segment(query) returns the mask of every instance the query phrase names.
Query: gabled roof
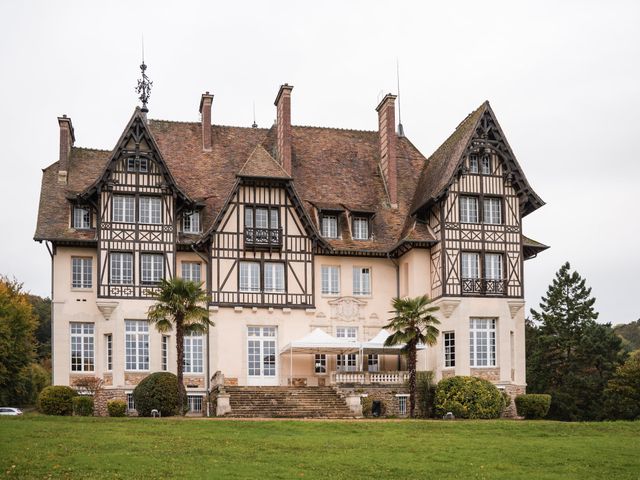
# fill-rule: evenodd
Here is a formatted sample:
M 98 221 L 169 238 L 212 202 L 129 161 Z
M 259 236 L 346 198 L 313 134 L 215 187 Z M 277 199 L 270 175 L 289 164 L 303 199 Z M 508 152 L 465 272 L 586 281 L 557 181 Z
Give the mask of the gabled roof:
M 254 149 L 245 163 L 240 170 L 237 175 L 241 177 L 273 178 L 282 179 L 289 179 L 291 178 L 276 160 L 266 151 L 262 145 L 257 145 Z
M 539 253 L 551 247 L 536 241 L 523 235 L 522 237 L 523 247 L 523 252 L 525 260 L 527 259 L 534 258 Z

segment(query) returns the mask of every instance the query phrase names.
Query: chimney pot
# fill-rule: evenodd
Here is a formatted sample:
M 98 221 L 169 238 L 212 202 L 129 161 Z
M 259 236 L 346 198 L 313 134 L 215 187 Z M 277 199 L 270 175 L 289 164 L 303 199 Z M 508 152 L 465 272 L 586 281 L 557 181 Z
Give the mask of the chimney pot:
M 212 151 L 212 132 L 211 115 L 213 96 L 208 91 L 202 95 L 199 110 L 201 114 L 202 133 L 203 151 Z

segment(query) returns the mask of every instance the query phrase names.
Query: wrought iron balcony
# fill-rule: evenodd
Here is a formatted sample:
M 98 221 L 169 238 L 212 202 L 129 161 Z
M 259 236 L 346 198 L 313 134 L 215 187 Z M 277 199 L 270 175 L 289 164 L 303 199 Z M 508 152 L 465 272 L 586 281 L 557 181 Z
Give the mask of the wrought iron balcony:
M 244 240 L 245 246 L 255 248 L 281 248 L 282 244 L 282 228 L 261 228 L 245 227 L 244 232 Z
M 464 278 L 462 280 L 462 294 L 491 295 L 506 295 L 507 289 L 507 281 L 499 279 Z

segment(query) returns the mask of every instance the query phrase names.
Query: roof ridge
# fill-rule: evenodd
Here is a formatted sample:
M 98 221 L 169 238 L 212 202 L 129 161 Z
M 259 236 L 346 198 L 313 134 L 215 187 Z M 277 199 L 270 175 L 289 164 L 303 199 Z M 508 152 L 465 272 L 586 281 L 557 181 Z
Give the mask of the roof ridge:
M 198 121 L 184 121 L 178 120 L 156 119 L 149 119 L 150 122 L 167 123 L 181 124 L 190 125 L 199 125 L 202 123 Z M 269 130 L 269 128 L 263 127 L 242 126 L 232 125 L 212 124 L 212 127 L 229 128 L 233 128 L 253 130 Z
M 90 147 L 86 147 L 72 146 L 72 149 L 89 151 L 104 152 L 110 153 L 113 150 L 97 148 Z
M 377 134 L 379 132 L 376 130 L 367 130 L 350 128 L 332 127 L 325 127 L 309 125 L 292 125 L 292 128 L 316 129 L 327 130 L 333 130 L 349 132 L 369 133 L 373 133 Z

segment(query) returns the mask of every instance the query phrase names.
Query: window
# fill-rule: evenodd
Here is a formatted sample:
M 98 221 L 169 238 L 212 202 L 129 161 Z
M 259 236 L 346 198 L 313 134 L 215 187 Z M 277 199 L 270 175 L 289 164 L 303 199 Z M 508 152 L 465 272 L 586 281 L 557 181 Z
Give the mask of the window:
M 264 292 L 281 293 L 285 291 L 284 280 L 284 263 L 274 262 L 264 262 Z
M 337 357 L 337 370 L 341 372 L 352 372 L 357 371 L 357 354 L 338 354 Z
M 113 370 L 113 345 L 112 338 L 113 340 L 112 334 L 106 334 L 105 337 L 106 367 L 107 372 Z
M 199 334 L 188 334 L 184 336 L 184 356 L 183 373 L 203 373 L 203 336 Z
M 164 273 L 163 268 L 163 264 L 164 256 L 161 254 L 141 254 L 141 283 L 146 284 L 154 284 L 159 283 L 162 278 Z
M 327 373 L 327 362 L 326 355 L 324 354 L 315 354 L 315 361 L 314 366 L 315 364 L 314 370 L 316 374 L 323 374 Z
M 336 330 L 336 337 L 339 338 L 345 338 L 351 340 L 355 342 L 357 338 L 357 327 L 337 327 Z
M 110 253 L 110 283 L 115 284 L 133 284 L 133 254 L 129 253 Z
M 479 173 L 479 167 L 478 156 L 474 154 L 471 154 L 469 158 L 469 172 L 472 173 Z
M 353 239 L 358 240 L 369 240 L 369 219 L 366 217 L 354 217 L 353 222 Z
M 502 266 L 503 262 L 503 258 L 502 254 L 492 253 L 486 253 L 484 259 L 484 278 L 490 280 L 502 280 L 503 276 L 503 270 Z
M 240 291 L 245 292 L 260 292 L 260 265 L 256 262 L 240 262 Z
M 321 219 L 321 233 L 323 237 L 330 238 L 338 238 L 338 219 L 336 215 L 323 215 Z
M 462 275 L 462 279 L 475 279 L 480 278 L 479 271 L 479 254 L 477 253 L 463 252 L 461 257 L 462 269 L 461 267 Z
M 76 257 L 72 257 L 72 288 L 81 288 L 88 289 L 92 287 L 92 258 Z
M 141 158 L 129 157 L 127 160 L 127 171 L 131 172 L 135 172 L 137 171 L 145 174 L 148 170 L 148 160 L 145 158 Z
M 125 320 L 125 362 L 126 370 L 149 370 L 149 344 L 148 321 Z
M 132 196 L 114 195 L 112 201 L 112 222 L 131 223 L 135 223 L 135 198 Z
M 483 155 L 481 163 L 481 166 L 482 174 L 486 175 L 490 175 L 491 173 L 491 160 L 489 155 Z
M 187 396 L 188 404 L 188 411 L 191 413 L 198 413 L 202 412 L 202 395 L 189 395 Z
M 484 223 L 489 224 L 502 224 L 502 200 L 499 198 L 495 198 L 491 197 L 489 198 L 484 198 L 483 203 L 483 217 Z
M 265 229 L 268 228 L 275 229 L 279 228 L 279 208 L 257 207 L 245 207 L 245 227 L 254 228 L 252 227 Z
M 340 267 L 336 266 L 321 266 L 321 293 L 327 295 L 338 295 L 340 292 Z
M 94 323 L 70 323 L 71 333 L 71 370 L 79 372 L 94 372 Z
M 396 395 L 396 396 L 398 400 L 398 411 L 399 415 L 407 415 L 407 401 L 408 395 L 402 394 L 398 394 L 400 395 Z
M 470 318 L 470 367 L 494 367 L 496 364 L 496 319 Z
M 168 369 L 169 341 L 169 336 L 163 334 L 162 338 L 161 349 L 161 371 L 167 371 Z
M 449 332 L 443 332 L 444 352 L 444 364 L 445 368 L 455 367 L 455 332 L 451 331 Z
M 140 197 L 139 202 L 139 223 L 144 224 L 162 224 L 161 213 L 161 205 L 162 201 L 160 197 Z
M 127 412 L 135 412 L 136 410 L 135 404 L 134 397 L 133 393 L 128 393 L 126 394 L 127 404 Z
M 378 372 L 379 370 L 379 358 L 377 354 L 370 354 L 367 359 L 367 363 L 368 371 L 371 372 Z
M 371 295 L 371 275 L 370 268 L 366 267 L 353 267 L 353 295 Z
M 201 233 L 200 220 L 200 211 L 188 211 L 183 214 L 183 233 Z
M 465 223 L 478 223 L 478 198 L 470 196 L 460 196 L 459 202 L 460 210 L 460 222 Z
M 198 262 L 182 262 L 182 278 L 193 282 L 200 283 L 201 281 L 201 264 Z
M 72 227 L 78 229 L 87 229 L 91 228 L 90 219 L 90 209 L 85 206 L 73 206 L 73 212 Z

